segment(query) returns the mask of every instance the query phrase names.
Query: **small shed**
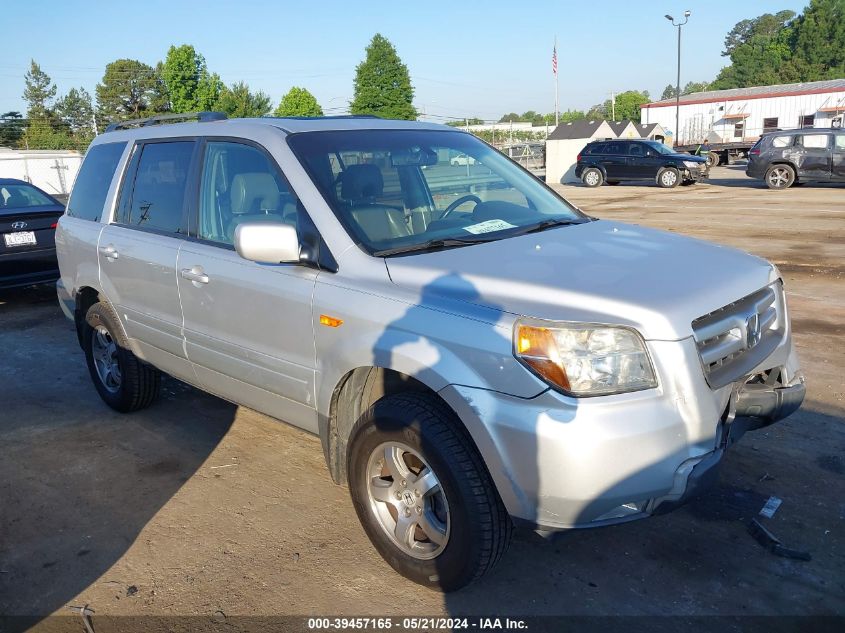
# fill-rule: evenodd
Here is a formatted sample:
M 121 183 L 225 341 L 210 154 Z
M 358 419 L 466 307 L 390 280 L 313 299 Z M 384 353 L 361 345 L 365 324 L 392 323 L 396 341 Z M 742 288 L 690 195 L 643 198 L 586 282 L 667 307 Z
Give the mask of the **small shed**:
M 658 123 L 653 123 L 649 124 L 637 123 L 636 127 L 641 137 L 645 139 L 655 140 L 659 142 L 665 142 L 667 134 L 663 127 Z
M 593 121 L 581 120 L 562 124 L 556 127 L 546 139 L 546 183 L 558 183 L 577 182 L 574 172 L 579 152 L 591 141 L 597 139 L 602 140 L 616 138 L 616 135 L 607 121 Z
M 628 139 L 641 138 L 641 135 L 634 122 L 628 119 L 620 121 L 608 121 L 608 124 L 613 131 L 615 138 Z

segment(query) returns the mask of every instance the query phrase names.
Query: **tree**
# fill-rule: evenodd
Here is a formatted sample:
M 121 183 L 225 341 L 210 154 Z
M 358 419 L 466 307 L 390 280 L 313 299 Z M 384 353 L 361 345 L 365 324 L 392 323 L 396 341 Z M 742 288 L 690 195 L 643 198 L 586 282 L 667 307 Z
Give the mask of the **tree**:
M 93 108 L 91 96 L 84 88 L 71 88 L 65 96 L 56 101 L 54 110 L 56 115 L 69 129 L 74 135 L 82 133 L 90 134 L 93 130 Z
M 282 98 L 274 113 L 274 116 L 283 117 L 295 117 L 300 116 L 304 117 L 323 116 L 323 111 L 316 99 L 307 89 L 299 87 L 292 87 Z
M 667 100 L 676 98 L 677 92 L 676 86 L 670 84 L 665 87 L 661 96 L 661 100 Z
M 354 114 L 369 114 L 391 119 L 416 120 L 417 112 L 413 105 L 414 91 L 407 66 L 402 62 L 390 41 L 380 34 L 376 34 L 366 49 L 365 59 L 356 68 L 354 84 L 354 96 L 349 109 Z
M 201 111 L 211 109 L 218 99 L 222 88 L 222 83 L 218 75 L 209 73 L 204 57 L 195 50 L 193 46 L 186 44 L 178 47 L 171 46 L 162 65 L 160 75 L 165 84 L 171 111 L 179 113 Z
M 250 92 L 248 85 L 243 82 L 239 82 L 229 87 L 224 87 L 215 106 L 219 110 L 226 113 L 231 118 L 265 117 L 271 110 L 271 101 L 269 95 L 261 91 L 254 93 Z
M 762 37 L 769 39 L 775 37 L 795 16 L 794 11 L 784 10 L 774 14 L 765 14 L 756 18 L 743 20 L 736 24 L 725 38 L 725 49 L 721 54 L 730 57 L 738 48 L 751 42 L 754 37 Z
M 615 115 L 615 120 L 620 120 L 629 119 L 635 122 L 639 122 L 641 113 L 640 105 L 651 102 L 648 91 L 627 91 L 615 95 L 615 106 L 609 98 L 600 108 L 606 117 Z
M 99 114 L 107 121 L 122 120 L 142 117 L 167 110 L 167 96 L 164 82 L 155 69 L 139 61 L 130 59 L 120 59 L 108 64 L 101 83 L 96 86 L 96 92 Z
M 19 141 L 24 134 L 25 124 L 21 113 L 16 111 L 11 111 L 0 115 L 0 146 L 11 147 L 17 146 Z
M 34 60 L 31 60 L 30 70 L 25 74 L 25 86 L 23 97 L 28 104 L 27 119 L 47 119 L 51 116 L 50 103 L 56 94 L 57 90 L 51 79 Z
M 793 54 L 793 64 L 800 76 L 800 81 L 812 81 L 845 77 L 845 0 L 812 0 L 810 4 L 793 24 L 790 42 Z
M 514 112 L 511 112 L 503 115 L 502 116 L 499 121 L 500 123 L 504 123 L 512 121 L 521 121 L 520 115 Z

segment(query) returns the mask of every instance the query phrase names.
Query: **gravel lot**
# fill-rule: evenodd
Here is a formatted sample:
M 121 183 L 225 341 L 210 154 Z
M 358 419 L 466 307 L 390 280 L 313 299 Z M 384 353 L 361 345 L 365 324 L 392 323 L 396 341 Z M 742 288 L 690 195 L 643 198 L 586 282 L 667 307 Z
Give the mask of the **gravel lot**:
M 532 533 L 520 533 L 494 576 L 449 597 L 414 585 L 395 574 L 371 548 L 344 489 L 331 483 L 317 438 L 246 409 L 239 408 L 169 379 L 162 399 L 149 409 L 126 417 L 114 413 L 100 401 L 89 379 L 71 324 L 62 317 L 50 288 L 0 292 L 0 447 L 0 614 L 37 615 L 68 614 L 67 606 L 90 604 L 98 615 L 196 615 L 219 620 L 233 615 L 290 614 L 498 614 L 845 615 L 845 187 L 802 187 L 776 193 L 745 177 L 741 167 L 719 167 L 710 183 L 664 191 L 653 186 L 556 187 L 591 215 L 662 228 L 745 249 L 776 262 L 785 277 L 798 349 L 809 383 L 804 409 L 781 424 L 746 436 L 726 458 L 718 488 L 672 514 L 612 528 L 568 533 L 549 543 Z M 811 552 L 810 563 L 772 556 L 747 534 L 746 525 L 772 494 L 784 503 L 767 525 L 787 546 Z

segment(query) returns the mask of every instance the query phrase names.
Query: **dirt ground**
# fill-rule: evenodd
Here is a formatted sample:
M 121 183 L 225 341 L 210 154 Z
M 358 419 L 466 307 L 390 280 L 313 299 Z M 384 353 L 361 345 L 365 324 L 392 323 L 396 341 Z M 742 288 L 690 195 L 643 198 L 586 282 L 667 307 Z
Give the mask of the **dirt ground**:
M 774 427 L 746 435 L 725 459 L 718 488 L 674 513 L 612 528 L 567 533 L 549 542 L 530 532 L 519 533 L 502 563 L 491 577 L 448 597 L 415 585 L 394 574 L 371 547 L 353 511 L 346 489 L 331 483 L 317 438 L 167 379 L 163 398 L 149 409 L 126 417 L 109 410 L 91 385 L 71 324 L 62 317 L 51 288 L 0 292 L 0 614 L 34 615 L 67 614 L 69 606 L 89 604 L 97 615 L 194 615 L 221 619 L 234 615 L 290 614 L 397 615 L 480 614 L 683 615 L 845 615 L 845 187 L 805 187 L 775 193 L 746 178 L 740 167 L 719 167 L 710 183 L 664 191 L 653 186 L 557 187 L 588 214 L 662 228 L 745 249 L 776 262 L 785 279 L 797 345 L 807 377 L 808 397 L 801 411 Z M 788 546 L 812 553 L 809 563 L 777 557 L 763 549 L 745 530 L 771 494 L 784 502 L 767 526 Z

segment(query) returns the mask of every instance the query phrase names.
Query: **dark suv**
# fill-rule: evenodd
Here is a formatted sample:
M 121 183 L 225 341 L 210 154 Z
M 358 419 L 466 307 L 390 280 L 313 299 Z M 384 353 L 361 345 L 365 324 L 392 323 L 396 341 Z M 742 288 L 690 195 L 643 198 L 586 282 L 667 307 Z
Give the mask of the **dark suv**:
M 663 143 L 644 139 L 619 139 L 607 141 L 592 141 L 578 154 L 575 174 L 589 187 L 597 187 L 605 182 L 612 185 L 624 180 L 653 180 L 661 187 L 671 188 L 681 184 L 688 185 L 707 177 L 707 162 L 705 158 L 683 153 L 677 153 Z
M 764 134 L 749 152 L 749 161 L 745 172 L 749 177 L 761 179 L 772 189 L 785 189 L 797 182 L 802 183 L 813 181 L 822 182 L 845 182 L 845 130 L 809 128 L 795 131 L 780 131 Z

